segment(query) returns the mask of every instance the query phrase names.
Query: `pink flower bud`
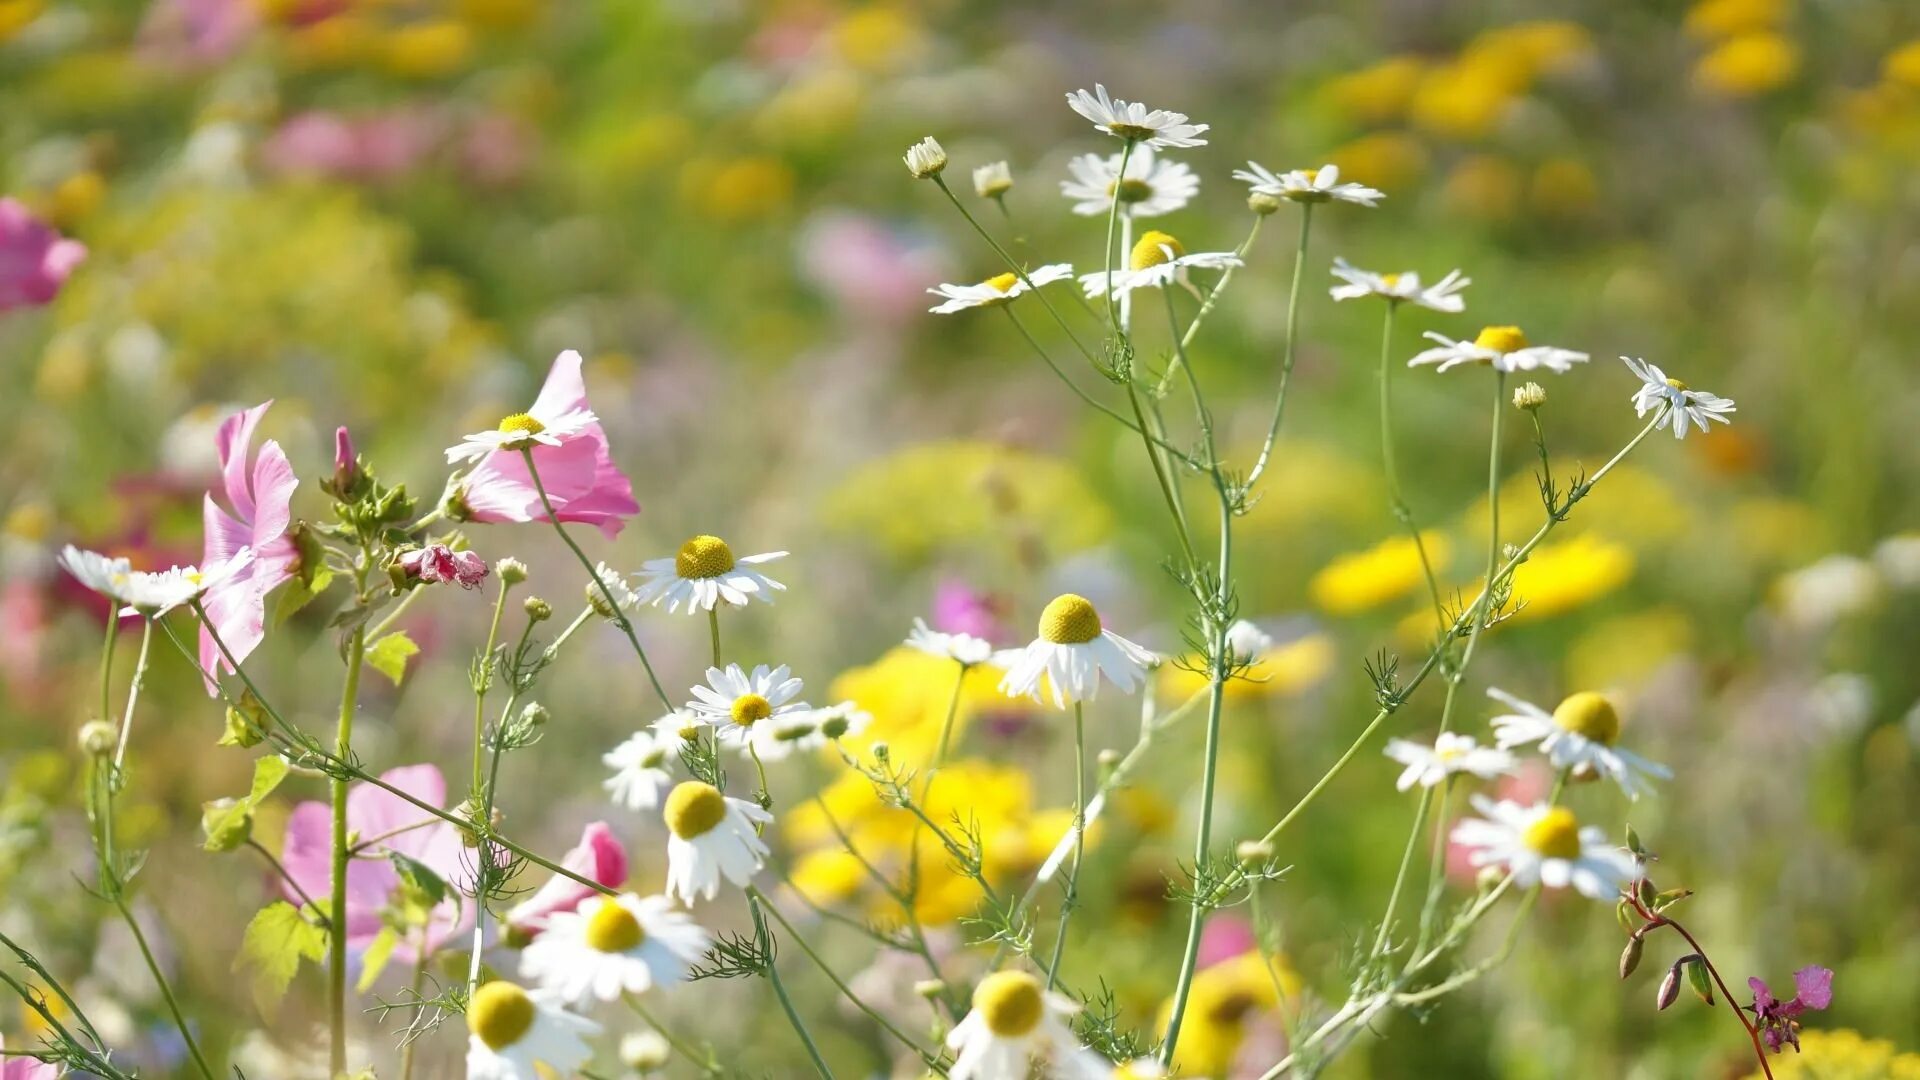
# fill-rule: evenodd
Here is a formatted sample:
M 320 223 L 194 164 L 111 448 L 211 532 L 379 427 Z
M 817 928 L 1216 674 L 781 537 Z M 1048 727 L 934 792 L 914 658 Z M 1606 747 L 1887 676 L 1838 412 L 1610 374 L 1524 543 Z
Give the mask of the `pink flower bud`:
M 408 551 L 399 556 L 398 562 L 407 575 L 426 583 L 456 582 L 466 589 L 477 589 L 489 573 L 489 567 L 483 558 L 473 551 L 455 551 L 444 545 L 435 544 L 425 548 Z
M 336 491 L 344 493 L 351 489 L 358 481 L 360 474 L 357 453 L 347 426 L 339 426 L 336 431 L 333 481 Z

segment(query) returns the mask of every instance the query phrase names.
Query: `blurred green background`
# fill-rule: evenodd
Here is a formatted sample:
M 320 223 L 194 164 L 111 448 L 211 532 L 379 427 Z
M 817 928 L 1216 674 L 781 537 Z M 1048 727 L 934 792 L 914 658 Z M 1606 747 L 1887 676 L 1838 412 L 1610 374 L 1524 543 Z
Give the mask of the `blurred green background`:
M 1075 403 L 992 313 L 931 317 L 925 287 L 997 274 L 996 258 L 898 155 L 927 133 L 948 147 L 956 191 L 1024 258 L 1098 268 L 1102 221 L 1072 216 L 1058 190 L 1069 156 L 1118 149 L 1063 106 L 1062 92 L 1093 83 L 1213 125 L 1208 146 L 1175 154 L 1202 178 L 1194 204 L 1154 222 L 1196 251 L 1234 248 L 1252 221 L 1231 171 L 1249 157 L 1282 170 L 1331 162 L 1389 195 L 1380 209 L 1324 208 L 1306 265 L 1298 368 L 1277 464 L 1240 532 L 1242 610 L 1283 641 L 1272 683 L 1232 700 L 1217 836 L 1256 836 L 1331 762 L 1373 710 L 1361 663 L 1383 647 L 1420 660 L 1422 597 L 1386 507 L 1376 441 L 1377 307 L 1328 300 L 1332 255 L 1375 269 L 1470 274 L 1466 316 L 1406 315 L 1395 348 L 1505 322 L 1596 359 L 1548 385 L 1544 422 L 1559 466 L 1596 468 L 1636 431 L 1621 352 L 1739 401 L 1735 425 L 1680 443 L 1653 438 L 1585 504 L 1521 581 L 1530 610 L 1493 636 L 1467 684 L 1473 732 L 1488 682 L 1547 704 L 1578 688 L 1613 694 L 1634 747 L 1678 776 L 1632 809 L 1612 790 L 1576 790 L 1581 816 L 1615 829 L 1630 814 L 1731 980 L 1833 966 L 1836 1005 L 1809 1021 L 1920 1049 L 1920 667 L 1920 379 L 1920 9 L 1907 0 L 863 3 L 726 0 L 0 0 L 0 187 L 90 252 L 52 304 L 0 315 L 0 379 L 8 404 L 0 466 L 0 922 L 74 978 L 154 1076 L 179 1055 L 126 938 L 75 885 L 87 861 L 72 734 L 90 716 L 101 611 L 51 561 L 67 541 L 162 565 L 196 558 L 215 425 L 234 408 L 277 398 L 269 423 L 303 478 L 295 514 L 320 516 L 334 424 L 347 424 L 383 477 L 435 497 L 444 446 L 520 407 L 560 348 L 582 350 L 594 404 L 644 509 L 617 541 L 588 549 L 625 570 L 711 531 L 743 552 L 788 549 L 781 602 L 734 620 L 742 657 L 792 664 L 817 702 L 853 696 L 897 739 L 938 720 L 947 678 L 890 651 L 944 583 L 988 596 L 1018 640 L 1045 599 L 1069 587 L 1096 597 L 1111 628 L 1177 652 L 1182 596 L 1159 567 L 1172 543 L 1136 440 Z M 1620 985 L 1612 913 L 1570 896 L 1543 905 L 1504 969 L 1424 1016 L 1396 1016 L 1338 1066 L 1342 1077 L 1733 1077 L 1752 1067 L 1729 1017 L 1694 1005 L 1653 1012 L 1654 964 Z M 198 803 L 242 790 L 249 765 L 185 666 L 164 656 L 149 679 L 124 830 L 152 852 L 139 897 L 195 1017 L 256 1076 L 310 1076 L 318 977 L 264 1017 L 231 967 L 239 925 L 271 893 L 258 863 L 198 851 Z M 1095 848 L 1069 959 L 1104 976 L 1132 1024 L 1150 1025 L 1171 982 L 1185 922 L 1161 884 L 1190 846 L 1200 753 L 1197 725 L 1161 753 Z M 1371 750 L 1281 843 L 1288 880 L 1263 892 L 1302 1001 L 1342 1000 L 1342 958 L 1379 915 L 1412 807 Z M 598 754 L 654 716 L 617 635 L 602 627 L 545 680 L 553 733 L 503 779 L 509 830 L 557 853 L 591 817 L 612 820 L 636 853 L 635 882 L 658 884 L 660 827 L 604 803 Z M 1398 436 L 1412 511 L 1441 535 L 1443 579 L 1470 589 L 1485 539 L 1485 404 L 1476 379 L 1401 372 Z M 1244 464 L 1262 434 L 1283 335 L 1296 207 L 1271 218 L 1195 349 L 1228 453 Z M 465 760 L 465 656 L 485 635 L 483 600 L 441 595 L 408 617 L 423 654 L 404 687 L 370 689 L 361 752 L 375 766 Z M 969 746 L 1013 875 L 1056 837 L 1072 792 L 1056 714 L 1015 710 L 986 689 L 969 703 Z M 1282 1053 L 1285 1010 L 1220 966 L 1188 1072 L 1255 1076 Z M 762 986 L 704 983 L 666 1006 L 691 1032 L 736 1041 L 749 1073 L 798 1076 L 797 1058 Z M 274 634 L 249 667 L 318 730 L 338 674 L 323 614 L 306 613 Z M 534 563 L 533 590 L 577 605 L 578 570 L 538 527 L 475 526 L 474 547 Z M 859 898 L 796 814 L 777 855 L 811 896 L 858 911 Z M 917 1024 L 912 974 L 825 925 L 827 952 Z M 877 1073 L 897 1068 L 809 971 L 797 970 L 838 1057 Z M 640 624 L 671 684 L 696 679 L 707 643 L 699 624 L 650 612 Z M 1505 518 L 1523 538 L 1540 520 L 1526 444 L 1511 441 Z M 820 787 L 859 802 L 832 759 L 775 776 L 783 806 Z M 967 168 L 1007 158 L 1015 179 L 1004 214 L 965 190 Z M 1117 697 L 1097 709 L 1095 745 L 1129 747 L 1138 715 Z M 362 1017 L 364 1060 L 390 1063 L 395 1026 Z M 1439 695 L 1429 687 L 1390 730 L 1431 733 Z M 447 1029 L 423 1045 L 450 1076 L 460 1040 Z M 30 1036 L 11 1004 L 0 1031 Z

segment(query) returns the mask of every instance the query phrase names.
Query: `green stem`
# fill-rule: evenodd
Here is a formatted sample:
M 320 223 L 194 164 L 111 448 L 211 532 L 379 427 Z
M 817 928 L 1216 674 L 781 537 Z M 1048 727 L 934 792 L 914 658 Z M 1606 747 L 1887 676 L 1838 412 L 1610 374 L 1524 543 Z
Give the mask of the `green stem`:
M 347 963 L 346 906 L 348 855 L 348 781 L 337 776 L 330 781 L 332 835 L 330 872 L 328 998 L 331 1073 L 338 1074 L 346 1071 L 346 993 Z M 344 684 L 337 723 L 335 757 L 350 761 L 352 730 L 365 648 L 365 626 L 355 628 L 349 637 Z
M 1065 373 L 1007 305 L 1002 308 L 1016 329 L 1051 371 L 1077 396 L 1084 402 L 1128 429 L 1152 441 L 1163 451 L 1193 467 L 1199 467 L 1198 463 L 1183 451 L 1160 439 L 1123 414 L 1092 397 Z
M 1085 752 L 1084 712 L 1082 703 L 1076 700 L 1074 704 L 1075 738 L 1075 814 L 1073 820 L 1074 849 L 1068 869 L 1057 932 L 1051 960 L 1048 966 L 1046 987 L 1051 992 L 1057 983 L 1066 940 L 1069 921 L 1078 901 L 1077 885 L 1083 855 L 1086 829 Z
M 493 677 L 498 635 L 507 596 L 512 587 L 503 580 L 499 582 L 499 589 L 492 615 L 488 634 L 475 676 L 475 698 L 472 725 L 472 752 L 470 792 L 476 796 L 482 791 L 483 774 L 484 732 L 485 728 L 484 711 L 485 702 Z
M 160 968 L 134 915 L 122 899 L 116 898 L 113 902 L 132 933 L 143 959 L 159 990 L 170 1014 L 203 1078 L 213 1080 L 213 1073 L 197 1044 L 170 985 Z
M 965 207 L 944 181 L 943 177 L 936 175 L 932 178 L 937 186 L 961 215 L 1001 258 L 1008 267 L 1039 301 L 1077 349 L 1090 362 L 1095 361 L 1095 357 L 1078 338 L 1044 293 L 1029 277 L 1023 265 L 1014 259 L 992 236 Z
M 1125 174 L 1136 140 L 1126 137 L 1116 177 L 1115 194 L 1110 203 L 1103 249 L 1104 269 L 1103 273 L 1104 291 L 1110 329 L 1117 334 L 1122 332 L 1113 293 L 1113 267 L 1115 230 L 1120 202 L 1118 195 L 1119 186 L 1124 182 Z
M 1233 278 L 1238 265 L 1226 267 L 1218 282 L 1207 294 L 1192 321 L 1178 339 L 1180 350 L 1190 349 L 1202 323 L 1214 308 Z M 1255 214 L 1251 230 L 1234 253 L 1244 261 L 1258 235 L 1265 216 Z M 1174 368 L 1182 363 L 1176 356 L 1176 361 L 1162 374 L 1155 391 L 1156 396 L 1164 395 L 1174 373 Z
M 1383 467 L 1393 515 L 1407 530 L 1415 546 L 1436 616 L 1436 625 L 1445 625 L 1444 607 L 1438 582 L 1421 533 L 1405 500 L 1398 473 L 1393 433 L 1393 417 L 1391 399 L 1392 374 L 1391 349 L 1397 300 L 1387 299 L 1380 354 L 1379 377 L 1379 405 Z
M 116 746 L 113 766 L 116 790 L 121 782 L 120 778 L 130 737 L 131 727 L 138 699 L 143 687 L 149 660 L 149 650 L 152 633 L 152 619 L 144 619 L 142 627 L 141 639 L 134 671 L 130 685 Z
M 644 1021 L 663 1037 L 671 1048 L 706 1076 L 715 1077 L 724 1075 L 724 1071 L 716 1066 L 710 1054 L 697 1052 L 675 1034 L 644 1006 L 637 995 L 628 993 L 621 996 L 624 1002 Z
M 1312 216 L 1313 204 L 1302 204 L 1301 224 L 1288 303 L 1287 326 L 1281 372 L 1268 433 L 1253 468 L 1248 475 L 1245 485 L 1249 489 L 1265 471 L 1280 430 L 1286 397 L 1294 364 L 1298 329 L 1298 311 Z
M 766 925 L 762 912 L 763 908 L 761 894 L 753 887 L 748 885 L 747 890 L 751 915 L 762 956 L 766 959 L 766 973 L 786 1017 L 803 1044 L 816 1071 L 825 1080 L 832 1080 L 833 1074 L 821 1054 L 806 1025 L 797 1012 L 778 973 L 774 957 L 773 938 Z
M 709 611 L 712 664 L 717 668 L 721 663 L 721 640 L 718 613 L 718 602 Z

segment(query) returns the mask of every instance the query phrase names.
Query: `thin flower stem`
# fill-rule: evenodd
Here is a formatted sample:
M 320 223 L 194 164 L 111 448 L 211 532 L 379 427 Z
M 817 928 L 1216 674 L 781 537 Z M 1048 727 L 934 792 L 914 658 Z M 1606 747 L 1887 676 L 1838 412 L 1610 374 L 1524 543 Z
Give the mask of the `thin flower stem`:
M 1125 139 L 1116 176 L 1115 193 L 1110 202 L 1103 253 L 1104 264 L 1103 279 L 1104 286 L 1103 293 L 1107 304 L 1109 325 L 1115 334 L 1123 332 L 1119 318 L 1119 308 L 1115 303 L 1113 283 L 1113 269 L 1115 229 L 1120 201 L 1118 191 L 1120 184 L 1124 182 L 1125 174 L 1136 140 L 1130 137 Z
M 1764 1075 L 1769 1080 L 1773 1077 L 1767 1057 L 1761 1044 L 1758 1029 L 1748 1021 L 1744 1013 L 1737 1004 L 1733 994 L 1703 948 L 1685 927 L 1671 918 L 1660 916 L 1661 920 L 1680 934 L 1699 957 L 1720 990 L 1726 1006 L 1736 1017 L 1746 1031 Z
M 1039 301 L 1077 349 L 1090 363 L 1095 361 L 1095 357 L 1078 338 L 1041 289 L 1033 282 L 1023 265 L 1014 259 L 993 237 L 965 207 L 948 186 L 943 177 L 936 174 L 932 180 L 962 216 L 1001 258 L 1009 268 Z
M 487 638 L 475 676 L 473 721 L 472 726 L 472 755 L 470 792 L 476 796 L 481 792 L 483 783 L 484 715 L 485 700 L 493 679 L 494 662 L 504 605 L 511 587 L 505 580 L 500 580 Z
M 795 1008 L 778 973 L 773 954 L 773 939 L 764 920 L 761 894 L 751 885 L 746 890 L 748 896 L 750 912 L 762 955 L 766 958 L 766 973 L 785 1015 L 802 1042 L 817 1073 L 826 1080 L 832 1080 L 833 1074 L 820 1052 L 806 1025 Z
M 1153 441 L 1160 449 L 1194 468 L 1200 467 L 1189 455 L 1146 430 L 1140 424 L 1102 402 L 1092 397 L 1061 369 L 1008 305 L 1001 307 L 1016 329 L 1048 367 L 1072 392 L 1084 402 L 1128 429 Z
M 415 1001 L 421 1001 L 427 968 L 432 953 L 427 947 L 426 932 L 423 926 L 420 943 L 416 947 L 416 961 L 409 985 L 410 992 Z M 411 1080 L 414 1067 L 418 1036 L 410 1030 L 401 1045 L 401 1080 Z M 420 1012 L 416 1009 L 415 1022 L 419 1020 Z
M 1197 556 L 1183 510 L 1172 480 L 1155 450 L 1155 437 L 1149 433 L 1149 424 L 1142 410 L 1137 388 L 1130 377 L 1127 386 L 1128 397 L 1144 440 L 1148 458 L 1161 493 L 1175 524 L 1176 532 L 1189 568 L 1197 567 Z
M 1083 857 L 1086 828 L 1085 753 L 1084 705 L 1077 699 L 1074 703 L 1075 814 L 1072 823 L 1074 846 L 1066 877 L 1058 927 L 1051 958 L 1047 970 L 1046 989 L 1052 991 L 1057 983 L 1071 916 L 1078 902 L 1078 878 Z
M 1399 899 L 1405 886 L 1413 856 L 1424 830 L 1424 823 L 1435 794 L 1431 788 L 1422 788 L 1416 804 L 1416 812 L 1389 896 L 1378 932 L 1370 953 L 1370 958 L 1376 959 L 1385 954 Z
M 330 1069 L 334 1075 L 346 1071 L 346 1015 L 347 937 L 345 930 L 348 854 L 348 781 L 338 776 L 330 780 L 331 810 L 331 855 L 328 946 L 329 952 L 327 992 L 330 1038 Z M 365 648 L 365 626 L 356 627 L 349 636 L 344 683 L 336 730 L 335 756 L 343 761 L 350 760 L 352 731 Z
M 945 764 L 949 752 L 951 737 L 967 678 L 971 665 L 963 662 L 956 661 L 959 670 L 943 721 L 935 756 L 933 762 L 933 768 L 937 769 Z M 932 783 L 930 770 L 928 786 Z M 923 800 L 926 795 L 923 789 Z
M 261 856 L 280 879 L 286 883 L 301 900 L 304 906 L 313 910 L 313 917 L 321 927 L 330 929 L 331 923 L 319 905 L 275 856 L 256 840 L 249 835 L 244 844 Z
M 1250 489 L 1264 472 L 1279 433 L 1292 369 L 1294 365 L 1298 328 L 1298 309 L 1313 208 L 1313 203 L 1304 203 L 1302 207 L 1301 225 L 1289 295 L 1286 334 L 1281 372 L 1269 429 L 1253 468 L 1249 473 L 1245 485 Z
M 674 706 L 657 676 L 627 616 L 592 562 L 564 528 L 538 474 L 531 447 L 521 451 L 537 493 L 554 529 L 584 567 L 606 601 L 613 620 L 630 642 L 663 706 L 671 713 Z
M 1225 291 L 1239 266 L 1226 267 L 1219 280 L 1206 296 L 1191 322 L 1178 340 L 1181 350 L 1190 349 L 1202 323 L 1215 307 L 1221 294 Z M 1235 255 L 1243 260 L 1250 250 L 1258 235 L 1265 217 L 1256 213 L 1251 229 L 1247 236 L 1235 251 Z M 1182 362 L 1176 357 L 1175 365 L 1171 365 L 1162 375 L 1156 388 L 1156 396 L 1164 395 L 1173 375 L 1173 368 Z
M 721 664 L 721 640 L 718 613 L 718 603 L 709 609 L 709 617 L 712 663 L 716 668 Z
M 1391 400 L 1392 371 L 1391 350 L 1395 316 L 1399 301 L 1389 298 L 1386 302 L 1379 366 L 1379 405 L 1383 466 L 1393 515 L 1407 530 L 1413 542 L 1428 588 L 1438 624 L 1445 624 L 1444 607 L 1438 582 L 1420 530 L 1405 500 L 1398 473 L 1393 433 L 1393 416 Z
M 110 609 L 107 616 L 100 665 L 100 697 L 98 719 L 105 722 L 112 716 L 111 693 L 111 676 L 119 626 L 119 604 L 109 596 Z
M 638 1016 L 662 1036 L 671 1048 L 683 1057 L 704 1075 L 712 1077 L 724 1076 L 724 1071 L 716 1065 L 710 1053 L 698 1053 L 688 1044 L 676 1035 L 641 1003 L 637 994 L 625 993 L 621 998 Z
M 203 1055 L 181 1010 L 172 988 L 154 957 L 145 935 L 137 920 L 122 898 L 116 896 L 113 902 L 132 933 L 143 959 L 157 986 L 178 1031 L 204 1080 L 213 1080 L 214 1074 Z
M 369 640 L 377 640 L 399 619 L 406 613 L 417 597 L 428 590 L 421 588 L 414 588 L 407 591 L 388 614 L 370 627 L 367 634 Z
M 113 765 L 114 778 L 117 787 L 124 764 L 134 713 L 146 676 L 152 632 L 152 619 L 143 619 L 140 645 L 117 740 Z

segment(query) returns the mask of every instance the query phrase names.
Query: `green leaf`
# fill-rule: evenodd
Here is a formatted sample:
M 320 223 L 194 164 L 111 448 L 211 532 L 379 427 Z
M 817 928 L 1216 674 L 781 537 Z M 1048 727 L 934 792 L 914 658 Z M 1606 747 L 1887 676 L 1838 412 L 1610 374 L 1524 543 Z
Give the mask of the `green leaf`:
M 233 970 L 249 972 L 254 1000 L 264 1014 L 274 1011 L 298 970 L 301 959 L 318 962 L 324 957 L 327 943 L 326 931 L 310 923 L 287 901 L 277 901 L 258 911 L 246 927 Z
M 382 636 L 367 649 L 365 655 L 366 663 L 389 678 L 394 685 L 398 686 L 404 677 L 408 658 L 418 653 L 418 646 L 403 632 L 396 631 Z
M 289 772 L 289 764 L 276 754 L 256 759 L 253 781 L 248 794 L 240 798 L 223 798 L 203 804 L 202 828 L 205 835 L 204 849 L 213 852 L 231 851 L 241 846 L 251 837 L 252 811 L 282 782 Z
M 279 593 L 272 620 L 274 626 L 282 623 L 302 609 L 326 590 L 333 576 L 333 571 L 321 563 L 313 572 L 310 582 L 305 574 L 297 576 Z
M 365 993 L 376 980 L 388 962 L 400 938 L 392 927 L 384 927 L 366 949 L 362 958 L 363 967 L 360 977 L 356 984 L 356 993 Z
M 1710 1006 L 1714 1004 L 1713 989 L 1709 974 L 1703 961 L 1696 954 L 1687 965 L 1687 971 L 1691 987 L 1706 1005 Z
M 446 882 L 432 869 L 419 861 L 396 851 L 389 850 L 387 854 L 406 887 L 419 893 L 425 907 L 432 908 L 446 899 L 449 890 Z

